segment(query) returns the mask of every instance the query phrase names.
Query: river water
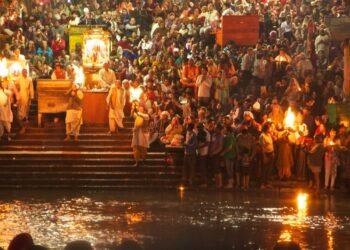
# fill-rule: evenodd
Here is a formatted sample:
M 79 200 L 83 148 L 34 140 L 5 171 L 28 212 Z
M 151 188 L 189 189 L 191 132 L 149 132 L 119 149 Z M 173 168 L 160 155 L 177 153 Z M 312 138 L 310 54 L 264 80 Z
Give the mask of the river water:
M 97 249 L 106 249 L 110 246 L 120 243 L 122 239 L 132 239 L 138 242 L 146 249 L 178 250 L 189 249 L 211 249 L 215 250 L 226 249 L 272 249 L 276 242 L 290 239 L 300 244 L 303 249 L 350 249 L 350 207 L 349 196 L 344 194 L 316 197 L 309 195 L 308 197 L 298 196 L 297 192 L 258 191 L 240 192 L 190 191 L 116 191 L 94 192 L 54 191 L 0 192 L 0 246 L 6 249 L 12 237 L 21 232 L 29 232 L 33 237 L 36 244 L 47 246 L 51 249 L 62 249 L 67 242 L 79 239 L 90 241 Z

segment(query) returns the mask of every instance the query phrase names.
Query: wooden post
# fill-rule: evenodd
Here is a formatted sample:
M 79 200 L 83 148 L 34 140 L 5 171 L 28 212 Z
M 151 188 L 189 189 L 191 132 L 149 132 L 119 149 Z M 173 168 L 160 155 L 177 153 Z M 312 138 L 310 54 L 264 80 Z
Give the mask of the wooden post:
M 344 78 L 343 89 L 346 99 L 350 99 L 350 43 L 349 41 L 350 39 L 346 39 L 344 43 Z

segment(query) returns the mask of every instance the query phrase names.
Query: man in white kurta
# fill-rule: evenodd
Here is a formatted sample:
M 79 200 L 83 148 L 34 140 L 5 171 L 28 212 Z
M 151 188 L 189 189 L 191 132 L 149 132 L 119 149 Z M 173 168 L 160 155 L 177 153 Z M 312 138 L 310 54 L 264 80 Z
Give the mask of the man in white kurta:
M 18 109 L 17 114 L 21 129 L 19 132 L 20 134 L 25 132 L 25 127 L 23 124 L 23 120 L 27 120 L 28 118 L 28 113 L 31 101 L 32 100 L 34 99 L 34 89 L 32 80 L 28 75 L 27 69 L 23 69 L 21 75 L 18 79 L 19 94 Z
M 13 114 L 11 108 L 11 91 L 7 90 L 4 86 L 3 88 L 3 83 L 0 83 L 0 139 L 4 133 L 5 129 L 8 135 L 8 140 L 11 140 L 10 136 L 11 130 L 11 124 L 13 120 Z
M 75 142 L 76 141 L 78 140 L 78 136 L 80 132 L 80 128 L 83 122 L 82 115 L 82 110 L 83 92 L 80 90 L 78 88 L 75 84 L 73 84 L 71 89 L 67 92 L 68 97 L 69 95 L 69 100 L 66 113 L 66 117 L 65 121 L 66 125 L 66 137 L 63 141 L 70 141 L 71 139 L 71 135 L 75 136 L 74 137 Z
M 112 69 L 109 68 L 109 64 L 110 63 L 106 62 L 103 64 L 103 68 L 99 71 L 99 87 L 103 89 L 110 89 L 111 86 L 116 82 L 116 78 L 115 73 Z
M 118 127 L 123 129 L 124 108 L 126 100 L 125 95 L 125 89 L 123 88 L 120 80 L 117 80 L 111 87 L 108 95 L 106 100 L 109 107 L 109 129 L 110 129 L 109 133 L 111 134 L 117 132 Z
M 199 107 L 200 106 L 204 106 L 208 107 L 210 100 L 210 94 L 212 83 L 212 79 L 208 74 L 208 70 L 206 67 L 202 67 L 201 70 L 201 74 L 197 77 L 196 82 L 196 86 L 198 90 L 197 92 L 198 96 Z

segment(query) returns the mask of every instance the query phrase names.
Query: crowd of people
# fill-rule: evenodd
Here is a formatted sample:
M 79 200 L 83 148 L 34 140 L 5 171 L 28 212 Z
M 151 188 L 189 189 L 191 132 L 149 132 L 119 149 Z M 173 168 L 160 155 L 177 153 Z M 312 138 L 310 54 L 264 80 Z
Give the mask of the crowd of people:
M 340 186 L 348 170 L 350 161 L 347 153 L 350 146 L 350 136 L 347 122 L 337 120 L 334 111 L 334 106 L 347 101 L 343 88 L 343 43 L 332 41 L 326 17 L 338 18 L 350 15 L 350 3 L 345 0 L 234 0 L 230 1 L 126 0 L 117 1 L 73 0 L 69 2 L 57 0 L 36 0 L 29 6 L 17 0 L 13 0 L 10 7 L 2 13 L 0 21 L 0 32 L 9 36 L 1 51 L 1 57 L 15 60 L 24 57 L 29 63 L 29 72 L 22 72 L 26 86 L 17 83 L 18 93 L 26 93 L 25 97 L 7 98 L 9 102 L 27 107 L 33 97 L 30 78 L 70 79 L 74 82 L 76 75 L 76 65 L 82 64 L 82 48 L 78 44 L 74 51 L 68 51 L 68 37 L 67 28 L 72 25 L 103 25 L 112 35 L 112 45 L 109 62 L 105 62 L 99 73 L 100 87 L 110 91 L 108 96 L 110 133 L 114 133 L 121 127 L 124 116 L 135 116 L 135 126 L 132 144 L 137 167 L 145 161 L 148 147 L 158 144 L 167 147 L 184 147 L 183 182 L 189 185 L 198 184 L 204 187 L 214 183 L 218 187 L 248 189 L 251 176 L 261 188 L 270 187 L 271 176 L 276 176 L 282 180 L 293 177 L 302 180 L 306 180 L 318 191 L 322 187 L 333 190 L 337 182 Z M 238 46 L 233 41 L 221 47 L 215 43 L 215 34 L 220 28 L 222 18 L 227 15 L 259 15 L 259 40 L 255 46 Z M 81 122 L 81 97 L 75 88 L 71 93 L 72 121 L 66 141 L 71 133 L 77 138 Z M 16 84 L 2 79 L 0 95 L 16 95 Z M 12 118 L 9 110 L 0 113 L 1 128 L 10 129 Z M 26 111 L 21 113 L 19 108 L 15 117 L 21 123 L 27 119 Z M 324 181 L 322 186 L 319 173 L 324 173 Z M 291 114 L 295 118 L 291 124 L 287 118 Z M 197 172 L 200 176 L 199 182 L 195 179 Z

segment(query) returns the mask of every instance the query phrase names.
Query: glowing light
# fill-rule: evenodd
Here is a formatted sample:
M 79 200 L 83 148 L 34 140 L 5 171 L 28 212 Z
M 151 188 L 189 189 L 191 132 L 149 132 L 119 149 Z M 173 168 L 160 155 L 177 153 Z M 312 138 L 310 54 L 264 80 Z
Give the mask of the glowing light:
M 16 62 L 12 64 L 9 68 L 9 74 L 15 77 L 17 77 L 21 74 L 23 67 L 20 63 L 16 63 Z
M 125 215 L 127 222 L 129 225 L 132 224 L 136 224 L 143 221 L 145 216 L 145 213 L 141 212 L 137 212 L 139 213 L 128 213 Z
M 334 141 L 330 141 L 329 144 L 329 146 L 334 146 L 335 145 Z
M 298 211 L 305 211 L 307 208 L 307 204 L 308 194 L 304 193 L 299 193 L 297 197 L 297 198 Z
M 181 185 L 181 186 L 178 187 L 178 190 L 181 192 L 185 191 L 185 187 Z
M 108 60 L 109 52 L 109 45 L 103 40 L 103 36 L 99 35 L 90 35 L 88 39 L 86 39 L 84 44 L 83 51 L 83 59 L 84 65 L 101 65 L 106 61 Z
M 295 126 L 295 116 L 293 112 L 292 112 L 290 107 L 289 107 L 286 113 L 286 115 L 284 119 L 284 127 L 287 128 L 294 128 Z
M 330 250 L 334 250 L 334 229 L 337 225 L 337 221 L 333 213 L 329 212 L 328 211 L 326 222 L 327 220 L 328 226 L 326 227 L 327 237 L 328 249 Z
M 139 101 L 141 95 L 143 91 L 142 90 L 140 87 L 136 88 L 132 88 L 131 86 L 130 91 L 130 102 L 137 101 Z
M 3 58 L 0 62 L 0 77 L 4 78 L 7 77 L 8 73 L 9 73 L 7 67 L 7 62 L 6 58 Z
M 282 232 L 279 238 L 278 242 L 291 242 L 292 240 L 292 238 L 290 232 L 287 230 L 286 230 Z
M 83 67 L 79 67 L 73 64 L 72 66 L 74 70 L 75 74 L 75 78 L 74 83 L 80 86 L 83 86 L 85 83 L 85 77 L 83 69 Z

